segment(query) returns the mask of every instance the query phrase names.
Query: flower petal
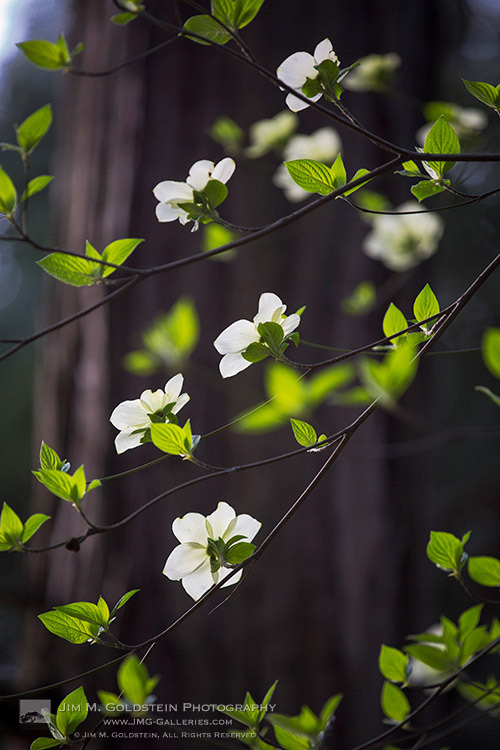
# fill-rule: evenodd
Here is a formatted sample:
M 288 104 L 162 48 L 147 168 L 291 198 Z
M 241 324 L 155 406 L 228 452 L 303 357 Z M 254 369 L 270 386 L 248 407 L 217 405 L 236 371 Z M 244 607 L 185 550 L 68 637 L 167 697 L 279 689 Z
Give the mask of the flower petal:
M 211 179 L 217 180 L 225 184 L 231 177 L 234 172 L 236 165 L 233 159 L 226 157 L 219 162 L 215 167 L 211 175 Z
M 190 542 L 183 543 L 174 548 L 174 549 L 168 557 L 162 573 L 172 580 L 179 580 L 191 574 L 203 564 L 208 558 L 206 547 Z
M 286 317 L 286 318 L 281 324 L 282 329 L 283 329 L 285 336 L 289 335 L 293 331 L 299 326 L 301 319 L 298 314 L 294 313 Z
M 132 426 L 136 427 L 149 426 L 149 420 L 145 411 L 139 399 L 123 401 L 114 409 L 110 417 L 110 421 L 116 429 L 123 430 Z
M 182 579 L 182 585 L 186 592 L 196 601 L 214 585 L 214 583 L 210 568 L 210 562 L 207 556 L 206 562 L 189 575 Z
M 206 518 L 207 530 L 208 535 L 215 540 L 224 535 L 224 533 L 231 522 L 236 516 L 235 510 L 230 505 L 225 502 L 219 502 L 216 510 Z M 211 532 L 209 529 L 210 526 Z
M 230 524 L 223 538 L 226 542 L 232 537 L 238 535 L 242 535 L 251 542 L 263 524 L 247 514 L 241 514 L 236 517 L 234 524 Z
M 172 530 L 177 539 L 182 543 L 189 542 L 195 542 L 202 545 L 207 546 L 207 534 L 205 521 L 205 517 L 201 513 L 189 512 L 183 518 L 177 517 L 172 524 Z
M 171 410 L 173 414 L 177 414 L 190 399 L 190 396 L 186 393 L 184 393 L 179 396 L 175 405 Z
M 314 78 L 318 76 L 318 71 L 314 68 L 315 62 L 314 58 L 311 54 L 301 51 L 292 54 L 283 61 L 277 70 L 277 77 L 287 85 L 295 89 L 301 89 L 307 78 Z
M 181 393 L 182 388 L 184 379 L 182 374 L 178 372 L 178 374 L 174 376 L 165 384 L 164 391 L 167 396 L 168 402 L 176 401 Z
M 189 171 L 189 175 L 187 179 L 188 185 L 195 190 L 200 191 L 204 190 L 209 180 L 211 174 L 214 169 L 214 163 L 209 160 L 199 160 L 193 164 Z
M 251 365 L 252 363 L 244 358 L 241 353 L 227 353 L 222 359 L 219 364 L 219 369 L 223 378 L 231 377 L 242 371 Z
M 285 101 L 289 109 L 293 112 L 298 112 L 304 110 L 311 105 L 307 102 L 303 101 L 293 94 L 289 93 L 287 96 Z M 318 92 L 318 94 L 312 97 L 307 97 L 312 101 L 316 101 L 321 98 L 322 94 Z
M 244 351 L 251 343 L 259 341 L 260 337 L 254 324 L 247 320 L 242 319 L 233 323 L 224 330 L 214 341 L 214 345 L 217 351 L 221 354 L 240 352 Z
M 234 575 L 230 580 L 222 584 L 221 588 L 227 587 L 231 585 L 236 584 L 241 578 L 243 571 L 240 571 Z M 222 568 L 218 570 L 219 578 L 219 582 L 228 576 L 232 569 L 230 568 Z
M 154 413 L 161 410 L 167 402 L 166 400 L 166 396 L 163 390 L 159 389 L 154 391 L 148 390 L 143 391 L 140 397 L 140 401 L 146 413 Z
M 177 203 L 189 202 L 193 202 L 193 190 L 188 184 L 184 182 L 167 180 L 159 183 L 153 190 L 154 196 L 161 202 L 166 203 L 173 202 Z
M 137 447 L 141 444 L 143 433 L 138 433 L 132 434 L 136 428 L 136 427 L 123 430 L 115 437 L 115 447 L 118 454 L 124 453 L 127 450 Z
M 158 203 L 155 210 L 156 216 L 159 222 L 170 222 L 178 219 L 181 214 L 181 209 L 176 208 L 168 204 L 162 203 Z
M 282 307 L 281 312 L 283 313 L 286 308 L 281 299 L 274 293 L 267 292 L 260 295 L 257 315 L 253 318 L 255 326 L 257 326 L 261 323 L 271 321 L 277 309 Z
M 338 58 L 333 50 L 332 44 L 329 38 L 324 38 L 316 47 L 314 51 L 314 58 L 316 65 L 324 61 L 324 60 L 331 59 L 335 62 L 338 62 Z

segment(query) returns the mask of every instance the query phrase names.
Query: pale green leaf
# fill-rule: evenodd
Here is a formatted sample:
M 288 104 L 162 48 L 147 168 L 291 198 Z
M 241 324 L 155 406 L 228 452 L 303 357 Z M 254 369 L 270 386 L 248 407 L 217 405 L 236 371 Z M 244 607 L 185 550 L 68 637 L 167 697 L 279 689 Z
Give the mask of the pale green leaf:
M 29 153 L 37 146 L 49 129 L 52 123 L 52 112 L 51 105 L 47 104 L 36 111 L 25 119 L 20 126 L 16 128 L 16 135 L 19 146 L 25 151 Z
M 335 188 L 335 184 L 334 177 L 330 168 L 320 162 L 307 159 L 297 159 L 299 160 L 286 161 L 285 165 L 290 175 L 296 184 L 308 192 L 323 195 L 329 195 Z
M 500 561 L 496 558 L 484 556 L 480 557 L 469 557 L 468 562 L 468 572 L 470 577 L 476 582 L 484 586 L 493 587 L 500 587 Z
M 67 736 L 73 733 L 82 722 L 87 718 L 88 710 L 87 698 L 81 686 L 66 696 L 60 704 L 57 711 L 56 720 L 57 726 L 63 735 Z

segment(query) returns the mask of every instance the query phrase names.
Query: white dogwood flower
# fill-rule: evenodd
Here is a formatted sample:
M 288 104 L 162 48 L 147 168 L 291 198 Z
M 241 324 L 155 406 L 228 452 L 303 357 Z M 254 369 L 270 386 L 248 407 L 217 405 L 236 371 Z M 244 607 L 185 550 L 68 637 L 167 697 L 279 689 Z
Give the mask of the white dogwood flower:
M 110 418 L 111 423 L 120 431 L 115 440 L 116 452 L 120 454 L 139 445 L 152 423 L 164 423 L 174 421 L 171 417 L 177 414 L 190 399 L 187 393 L 181 394 L 183 383 L 183 376 L 179 373 L 170 379 L 166 384 L 164 390 L 159 389 L 155 391 L 145 390 L 138 399 L 125 401 L 119 404 L 113 411 Z
M 220 372 L 223 378 L 230 377 L 250 366 L 251 362 L 244 358 L 243 354 L 250 344 L 260 342 L 261 338 L 258 327 L 261 323 L 272 322 L 279 324 L 283 330 L 285 337 L 291 334 L 298 326 L 300 322 L 300 316 L 295 313 L 288 316 L 283 315 L 287 307 L 275 293 L 265 292 L 259 298 L 258 314 L 251 321 L 243 319 L 236 321 L 226 328 L 214 341 L 214 346 L 219 353 L 224 355 L 219 365 Z
M 297 116 L 291 112 L 286 110 L 279 113 L 274 117 L 258 121 L 252 124 L 249 129 L 249 136 L 252 144 L 245 150 L 245 155 L 250 158 L 256 158 L 260 157 L 274 149 L 281 149 L 297 128 L 298 120 Z
M 395 53 L 389 53 L 387 54 L 372 54 L 360 59 L 358 66 L 352 69 L 343 81 L 343 86 L 348 90 L 361 92 L 378 91 L 385 91 L 392 80 L 395 71 L 401 64 L 401 59 L 399 55 Z
M 394 271 L 404 271 L 415 266 L 435 253 L 444 230 L 444 224 L 441 218 L 435 213 L 427 213 L 416 201 L 408 201 L 395 209 L 396 214 L 388 215 L 376 215 L 372 221 L 372 230 L 365 238 L 363 244 L 363 251 L 370 257 L 381 261 L 385 266 Z M 406 211 L 418 212 L 408 214 L 400 213 Z
M 314 67 L 326 60 L 331 60 L 336 63 L 340 64 L 337 56 L 333 50 L 331 42 L 327 37 L 316 46 L 313 56 L 309 53 L 301 51 L 294 53 L 285 59 L 277 69 L 277 75 L 278 79 L 298 92 L 302 94 L 302 88 L 308 79 L 316 79 L 320 72 Z M 297 112 L 306 108 L 310 105 L 303 101 L 290 92 L 286 98 L 286 103 L 290 110 Z M 311 101 L 317 101 L 322 95 L 322 93 L 318 93 L 313 96 L 309 97 Z
M 196 161 L 191 167 L 186 182 L 168 180 L 158 183 L 153 190 L 154 195 L 160 203 L 156 207 L 156 215 L 159 222 L 169 222 L 178 219 L 180 223 L 184 225 L 190 220 L 188 211 L 181 207 L 181 204 L 194 203 L 195 199 L 194 191 L 203 192 L 210 181 L 215 180 L 225 184 L 233 174 L 236 165 L 233 159 L 226 157 L 215 165 L 213 161 L 205 160 Z M 198 222 L 195 222 L 193 231 L 198 228 Z
M 233 537 L 239 535 L 243 536 L 242 542 L 251 542 L 261 528 L 261 523 L 247 514 L 237 516 L 235 510 L 225 502 L 220 502 L 215 511 L 206 517 L 199 513 L 191 512 L 180 518 L 175 519 L 172 526 L 172 531 L 181 544 L 174 548 L 167 560 L 162 573 L 172 580 L 181 580 L 185 590 L 196 601 L 215 584 L 224 579 L 231 571 L 230 567 L 221 567 L 212 573 L 209 539 L 216 541 L 221 538 L 226 543 Z M 234 585 L 241 577 L 240 571 L 222 586 Z
M 321 128 L 309 135 L 298 134 L 293 136 L 286 145 L 283 154 L 284 161 L 291 161 L 299 159 L 310 159 L 330 165 L 334 162 L 342 147 L 340 136 L 334 128 L 327 126 Z M 281 164 L 273 176 L 273 183 L 284 190 L 286 198 L 292 202 L 298 202 L 312 195 L 296 184 L 286 168 L 285 164 Z

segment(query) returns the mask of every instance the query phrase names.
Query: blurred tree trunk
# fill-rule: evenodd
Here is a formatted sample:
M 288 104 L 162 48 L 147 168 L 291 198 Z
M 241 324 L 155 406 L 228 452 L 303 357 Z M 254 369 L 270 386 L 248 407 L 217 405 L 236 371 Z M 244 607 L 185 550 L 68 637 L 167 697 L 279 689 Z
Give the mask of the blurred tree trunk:
M 232 599 L 208 617 L 206 608 L 154 650 L 149 668 L 163 675 L 157 692 L 161 702 L 237 702 L 248 688 L 259 699 L 273 680 L 279 678 L 278 711 L 294 713 L 307 701 L 316 711 L 334 691 L 348 695 L 340 723 L 339 748 L 376 732 L 379 726 L 377 659 L 380 642 L 394 642 L 426 603 L 413 578 L 407 579 L 411 527 L 417 536 L 428 523 L 413 517 L 422 479 L 413 468 L 404 477 L 413 489 L 401 511 L 401 488 L 394 465 L 375 458 L 372 449 L 388 442 L 394 430 L 384 415 L 375 414 Z M 184 378 L 192 402 L 185 410 L 197 432 L 206 432 L 230 420 L 239 410 L 262 399 L 262 371 L 258 366 L 231 382 L 220 382 L 212 340 L 233 319 L 252 316 L 260 292 L 274 289 L 293 310 L 307 303 L 302 326 L 304 338 L 337 346 L 357 346 L 379 335 L 378 317 L 350 318 L 341 314 L 339 303 L 362 279 L 384 280 L 387 274 L 359 252 L 365 227 L 350 208 L 339 201 L 274 235 L 242 249 L 234 264 L 208 262 L 153 277 L 123 297 L 41 341 L 38 386 L 38 435 L 77 465 L 84 462 L 88 478 L 114 473 L 156 457 L 149 445 L 118 458 L 113 453 L 114 432 L 107 419 L 114 405 L 149 388 L 163 387 L 167 373 L 145 380 L 128 375 L 121 366 L 122 355 L 140 345 L 140 333 L 160 310 L 168 310 L 182 293 L 194 297 L 202 321 L 202 341 Z M 59 246 L 82 251 L 86 238 L 99 248 L 119 237 L 145 237 L 132 262 L 144 268 L 199 251 L 200 235 L 179 226 L 157 224 L 151 188 L 162 179 L 184 179 L 190 164 L 201 158 L 218 158 L 221 152 L 206 134 L 216 115 L 227 114 L 244 126 L 283 109 L 283 95 L 222 51 L 179 40 L 166 49 L 107 78 L 68 78 L 59 110 L 57 241 Z M 131 587 L 142 590 L 128 607 L 121 636 L 131 644 L 160 631 L 190 604 L 183 590 L 160 575 L 166 556 L 174 545 L 172 518 L 194 509 L 208 515 L 222 499 L 264 521 L 268 531 L 308 483 L 326 457 L 320 454 L 230 478 L 212 481 L 168 499 L 118 531 L 89 540 L 76 555 L 64 549 L 37 559 L 31 573 L 37 608 L 103 596 L 112 602 Z M 439 25 L 436 0 L 408 4 L 403 15 L 398 0 L 383 0 L 374 15 L 372 2 L 295 4 L 272 0 L 246 35 L 259 60 L 272 69 L 295 49 L 313 50 L 321 35 L 330 37 L 344 65 L 367 53 L 398 51 L 404 60 L 402 87 L 423 99 L 431 95 Z M 82 67 L 102 70 L 165 38 L 141 20 L 121 29 L 112 26 L 100 0 L 76 3 L 71 42 L 85 41 Z M 169 459 L 153 469 L 107 484 L 84 501 L 92 521 L 115 521 L 165 489 L 196 474 L 195 468 Z M 25 674 L 27 686 L 61 678 L 115 654 L 60 644 L 35 621 L 29 627 Z M 291 210 L 270 184 L 271 171 L 261 181 L 242 160 L 231 183 L 223 214 L 237 223 L 259 225 Z M 353 110 L 369 129 L 408 146 L 420 121 L 418 109 L 398 100 L 353 96 Z M 286 429 L 257 440 L 223 433 L 202 449 L 204 459 L 227 466 L 289 449 L 292 444 Z M 54 321 L 101 297 L 103 289 L 74 290 L 48 280 L 46 320 Z M 348 172 L 378 165 L 385 157 L 365 141 L 342 131 Z M 80 532 L 80 519 L 62 501 L 53 502 L 52 542 Z M 327 432 L 343 427 L 357 412 L 326 407 L 320 415 Z M 301 116 L 301 133 L 327 124 L 310 110 Z M 93 686 L 114 691 L 115 676 L 109 671 L 93 678 Z M 37 491 L 37 507 L 47 510 L 47 492 Z M 147 8 L 162 14 L 162 2 L 150 2 Z M 403 193 L 390 195 L 396 205 L 406 199 Z

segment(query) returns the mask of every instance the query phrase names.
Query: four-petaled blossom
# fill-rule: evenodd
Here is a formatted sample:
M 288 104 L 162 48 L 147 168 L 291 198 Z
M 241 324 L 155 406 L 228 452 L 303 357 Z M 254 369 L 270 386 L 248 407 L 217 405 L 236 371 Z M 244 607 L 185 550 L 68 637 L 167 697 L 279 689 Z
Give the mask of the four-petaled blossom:
M 214 342 L 214 346 L 219 353 L 224 355 L 220 363 L 219 368 L 223 378 L 232 376 L 250 366 L 251 362 L 244 358 L 243 354 L 250 344 L 260 342 L 261 338 L 258 327 L 261 323 L 272 322 L 280 325 L 286 338 L 299 326 L 300 316 L 295 313 L 288 316 L 284 315 L 286 307 L 277 295 L 268 291 L 260 295 L 257 315 L 253 318 L 253 322 L 243 319 L 234 322 L 219 335 Z
M 154 195 L 160 203 L 156 206 L 156 215 L 159 222 L 169 222 L 178 219 L 183 225 L 190 221 L 189 212 L 180 206 L 181 204 L 194 203 L 195 199 L 194 191 L 203 192 L 211 180 L 216 180 L 225 184 L 231 178 L 236 166 L 234 160 L 228 157 L 223 159 L 215 165 L 213 161 L 203 160 L 195 162 L 190 169 L 186 182 L 168 180 L 158 183 L 153 190 Z M 192 232 L 199 228 L 196 220 Z
M 375 216 L 372 221 L 373 229 L 365 238 L 363 244 L 363 251 L 370 257 L 380 260 L 385 266 L 394 271 L 404 271 L 415 266 L 435 253 L 444 229 L 444 225 L 442 219 L 434 213 L 426 213 L 420 205 L 413 201 L 408 201 L 397 208 L 395 214 Z M 409 211 L 416 213 L 401 213 Z
M 298 134 L 293 136 L 287 144 L 283 152 L 283 161 L 291 161 L 299 159 L 312 159 L 330 165 L 332 164 L 340 151 L 342 146 L 340 137 L 334 128 L 327 126 L 321 128 L 309 135 Z M 286 198 L 292 202 L 298 202 L 312 195 L 296 184 L 286 168 L 285 164 L 281 164 L 273 176 L 273 183 L 284 190 Z
M 239 541 L 251 542 L 261 527 L 261 523 L 247 514 L 236 516 L 235 510 L 225 502 L 220 502 L 215 511 L 206 517 L 199 513 L 189 512 L 184 517 L 175 519 L 172 526 L 173 532 L 181 544 L 174 548 L 167 560 L 162 573 L 172 580 L 181 580 L 185 590 L 196 601 L 215 584 L 224 579 L 231 572 L 231 568 L 223 566 L 212 573 L 209 539 L 216 541 L 221 538 L 225 543 L 235 536 L 240 535 L 245 538 Z M 240 571 L 222 586 L 228 586 L 236 583 L 242 577 Z
M 110 420 L 114 427 L 121 430 L 115 439 L 115 446 L 118 454 L 139 446 L 152 423 L 164 423 L 174 421 L 171 416 L 178 413 L 181 408 L 191 399 L 187 393 L 181 394 L 183 383 L 183 376 L 179 373 L 169 380 L 166 384 L 164 390 L 159 389 L 155 391 L 145 390 L 138 399 L 125 401 L 119 404 L 112 412 Z
M 285 59 L 277 69 L 277 75 L 278 79 L 299 93 L 303 93 L 302 89 L 308 79 L 316 79 L 320 72 L 315 68 L 327 59 L 339 64 L 338 58 L 333 50 L 331 42 L 327 37 L 316 46 L 314 51 L 314 55 L 301 51 L 294 53 Z M 308 107 L 308 103 L 303 101 L 290 92 L 286 98 L 286 103 L 290 110 L 297 112 Z M 312 101 L 317 101 L 323 94 L 320 92 L 308 98 Z

